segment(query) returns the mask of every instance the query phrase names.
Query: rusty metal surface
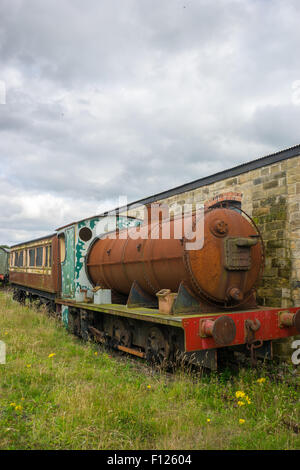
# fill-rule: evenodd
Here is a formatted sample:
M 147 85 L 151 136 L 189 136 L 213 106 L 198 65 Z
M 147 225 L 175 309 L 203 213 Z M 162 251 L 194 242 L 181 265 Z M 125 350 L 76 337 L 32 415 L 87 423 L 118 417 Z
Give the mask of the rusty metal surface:
M 191 277 L 193 281 L 194 290 L 210 301 L 228 307 L 242 303 L 239 299 L 241 297 L 245 300 L 250 294 L 262 270 L 263 256 L 263 248 L 261 243 L 256 243 L 254 246 L 249 243 L 248 247 L 243 247 L 248 252 L 247 259 L 251 260 L 247 265 L 247 269 L 245 269 L 245 252 L 236 252 L 234 261 L 235 269 L 227 269 L 226 262 L 226 256 L 227 240 L 236 239 L 248 240 L 252 243 L 252 238 L 256 238 L 258 234 L 254 226 L 242 215 L 236 211 L 228 209 L 215 209 L 206 214 L 204 230 L 204 246 L 202 250 L 196 250 L 187 252 L 188 261 L 191 271 Z M 221 220 L 229 228 L 225 237 L 214 236 L 212 229 L 210 228 L 215 227 L 216 221 L 219 225 Z M 231 295 L 232 291 L 238 293 L 237 300 Z
M 199 323 L 199 333 L 202 338 L 211 337 L 215 340 L 216 344 L 220 346 L 225 346 L 229 344 L 234 340 L 236 333 L 236 327 L 234 322 L 232 318 L 226 315 L 223 315 L 215 320 L 201 320 Z
M 255 333 L 259 330 L 261 326 L 261 322 L 256 318 L 253 319 L 255 320 L 249 319 L 246 320 L 244 325 L 245 327 L 245 342 L 248 344 L 252 344 L 255 340 Z
M 199 323 L 199 332 L 201 337 L 213 337 L 213 338 L 217 345 L 222 346 L 228 345 L 233 342 L 236 334 L 236 327 L 234 322 L 232 318 L 228 316 L 224 315 L 214 320 L 201 320 Z
M 291 327 L 295 327 L 298 333 L 300 333 L 300 310 L 296 311 L 298 312 L 293 313 L 284 311 L 279 313 L 278 320 L 279 318 L 279 326 L 280 328 Z
M 141 358 L 145 358 L 146 354 L 143 352 L 137 349 L 132 348 L 118 344 L 119 345 L 115 345 L 116 348 L 121 351 L 124 352 L 134 355 Z M 90 326 L 89 325 L 88 329 L 93 336 L 95 341 L 101 343 L 105 343 L 106 341 L 105 333 L 100 331 L 94 327 Z
M 145 353 L 133 348 L 129 348 L 121 345 L 117 345 L 117 349 L 119 349 L 121 351 L 137 356 L 141 358 L 145 358 L 146 356 L 146 354 Z
M 258 237 L 256 229 L 240 212 L 223 208 L 219 208 L 205 212 L 204 235 L 204 245 L 202 249 L 196 250 L 186 250 L 186 240 L 175 239 L 174 234 L 182 222 L 181 218 L 170 220 L 170 239 L 162 239 L 165 222 L 142 226 L 136 239 L 128 238 L 122 239 L 122 231 L 116 234 L 116 239 L 102 238 L 94 243 L 87 257 L 87 270 L 94 285 L 101 285 L 127 295 L 133 282 L 137 281 L 143 290 L 153 295 L 162 289 L 169 289 L 173 292 L 177 292 L 182 281 L 199 297 L 222 307 L 231 307 L 241 302 L 240 298 L 245 299 L 249 296 L 262 269 L 263 259 L 263 249 L 260 242 L 252 239 Z M 234 266 L 233 270 L 227 269 L 225 260 L 227 242 L 228 238 L 240 240 L 243 246 L 236 249 Z M 152 238 L 144 239 L 152 229 Z M 195 224 L 195 215 L 191 215 L 193 222 Z M 235 292 L 237 298 L 229 292 Z
M 232 343 L 236 335 L 236 328 L 234 320 L 229 316 L 223 315 L 213 322 L 214 323 L 212 331 L 212 335 L 217 345 L 224 346 Z

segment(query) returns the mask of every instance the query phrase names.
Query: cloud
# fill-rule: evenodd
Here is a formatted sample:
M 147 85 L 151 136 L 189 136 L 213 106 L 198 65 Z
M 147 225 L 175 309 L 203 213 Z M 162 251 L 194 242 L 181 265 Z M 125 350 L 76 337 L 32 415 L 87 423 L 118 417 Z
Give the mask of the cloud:
M 199 0 L 151 2 L 144 0 L 77 1 L 39 0 L 3 0 L 0 4 L 0 79 L 6 84 L 6 105 L 0 105 L 0 243 L 9 243 L 51 232 L 58 226 L 114 207 L 120 194 L 133 201 L 295 144 L 299 142 L 298 127 L 300 108 L 292 85 L 300 79 L 298 55 L 300 34 L 297 22 L 300 6 L 296 0 L 267 2 L 263 0 Z

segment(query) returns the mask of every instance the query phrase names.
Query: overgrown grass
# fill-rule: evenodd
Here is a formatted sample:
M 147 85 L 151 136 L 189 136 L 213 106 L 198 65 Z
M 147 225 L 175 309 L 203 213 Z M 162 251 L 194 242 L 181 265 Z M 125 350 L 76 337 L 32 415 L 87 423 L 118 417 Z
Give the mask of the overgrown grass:
M 0 449 L 300 449 L 298 372 L 285 369 L 285 377 L 280 377 L 277 369 L 263 368 L 257 370 L 243 369 L 234 374 L 229 370 L 216 374 L 205 374 L 197 380 L 191 375 L 180 371 L 171 377 L 163 373 L 153 374 L 150 368 L 140 367 L 140 362 L 134 362 L 100 349 L 96 345 L 84 343 L 71 335 L 55 320 L 34 308 L 21 306 L 12 300 L 10 293 L 0 292 L 0 338 L 7 344 L 7 364 L 0 366 Z M 244 392 L 248 397 L 236 398 L 236 391 Z M 266 379 L 260 383 L 256 382 L 260 378 Z

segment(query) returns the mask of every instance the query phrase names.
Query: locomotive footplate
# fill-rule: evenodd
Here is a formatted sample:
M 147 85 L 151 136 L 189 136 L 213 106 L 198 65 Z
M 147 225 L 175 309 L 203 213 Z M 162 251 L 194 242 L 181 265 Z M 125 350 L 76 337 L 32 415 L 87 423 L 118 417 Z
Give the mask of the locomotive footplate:
M 56 299 L 56 303 L 67 306 L 80 309 L 90 310 L 94 312 L 105 313 L 111 315 L 115 315 L 123 317 L 146 321 L 156 323 L 173 326 L 177 327 L 182 328 L 182 317 L 180 316 L 168 315 L 160 314 L 157 309 L 145 308 L 140 307 L 138 308 L 129 308 L 125 305 L 117 304 L 101 304 L 101 305 L 90 303 L 81 302 L 77 302 L 72 299 Z
M 185 352 L 191 352 L 245 344 L 250 346 L 259 342 L 270 341 L 300 334 L 300 309 L 296 307 L 286 309 L 280 308 L 268 308 L 243 311 L 212 313 L 214 314 L 172 315 L 160 314 L 157 309 L 145 308 L 129 308 L 125 305 L 115 304 L 109 304 L 101 305 L 84 302 L 80 303 L 70 299 L 57 299 L 55 303 L 75 308 L 88 310 L 101 313 L 139 320 L 157 324 L 173 326 L 184 330 Z M 253 324 L 255 328 L 250 329 Z

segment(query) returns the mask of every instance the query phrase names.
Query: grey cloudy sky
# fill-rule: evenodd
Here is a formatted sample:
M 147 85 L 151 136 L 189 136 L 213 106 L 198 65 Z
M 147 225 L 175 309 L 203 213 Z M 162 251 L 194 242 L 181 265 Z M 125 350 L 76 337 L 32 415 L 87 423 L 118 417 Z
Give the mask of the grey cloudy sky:
M 0 0 L 0 103 L 4 83 L 6 88 L 6 104 L 0 104 L 0 243 L 10 244 L 46 234 L 64 224 L 117 206 L 119 194 L 126 195 L 130 202 L 299 143 L 300 94 L 299 25 L 300 1 L 294 0 Z

